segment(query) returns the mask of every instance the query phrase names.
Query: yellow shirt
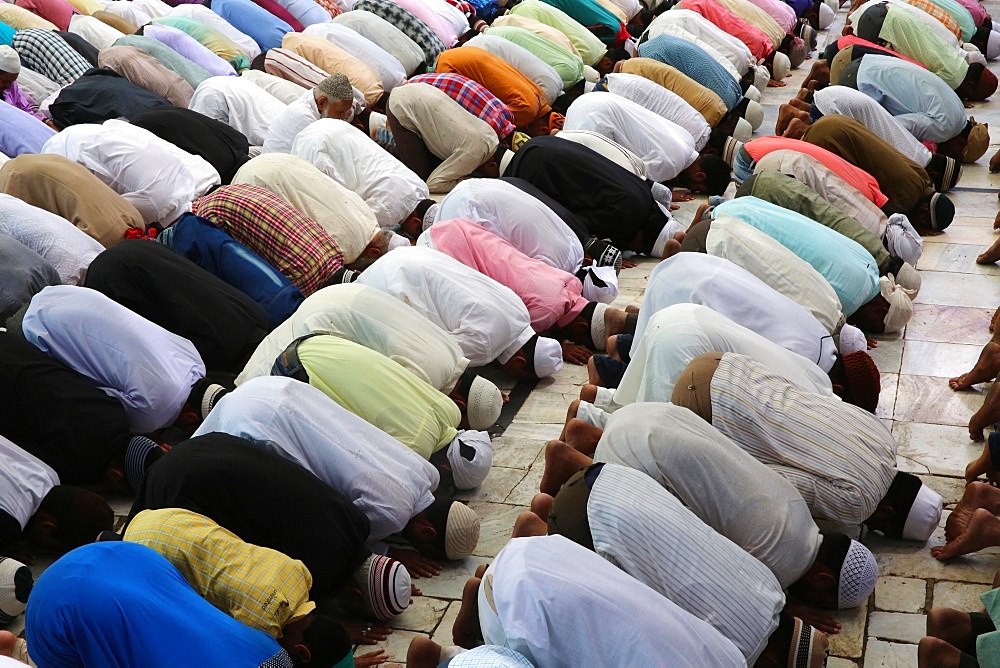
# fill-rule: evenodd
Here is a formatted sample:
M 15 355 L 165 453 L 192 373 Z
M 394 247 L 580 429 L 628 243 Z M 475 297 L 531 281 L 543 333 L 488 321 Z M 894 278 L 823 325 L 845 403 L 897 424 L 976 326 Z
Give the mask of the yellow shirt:
M 375 104 L 383 95 L 383 85 L 381 79 L 374 69 L 335 44 L 320 37 L 292 32 L 286 34 L 282 40 L 282 47 L 298 55 L 328 73 L 339 72 L 347 76 L 353 86 L 363 94 L 369 107 Z
M 317 606 L 308 598 L 313 578 L 304 564 L 275 550 L 249 544 L 205 516 L 183 509 L 142 510 L 128 525 L 124 540 L 144 545 L 159 553 L 176 567 L 197 592 L 215 606 L 250 627 L 280 639 L 284 626 L 309 614 Z

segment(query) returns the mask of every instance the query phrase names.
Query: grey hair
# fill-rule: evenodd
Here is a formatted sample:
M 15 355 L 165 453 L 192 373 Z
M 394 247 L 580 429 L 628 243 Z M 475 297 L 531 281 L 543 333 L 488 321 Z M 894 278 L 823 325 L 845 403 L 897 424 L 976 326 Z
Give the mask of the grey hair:
M 337 100 L 352 101 L 354 98 L 352 85 L 347 76 L 338 72 L 332 74 L 318 84 L 314 90 L 314 95 L 323 95 L 331 99 Z

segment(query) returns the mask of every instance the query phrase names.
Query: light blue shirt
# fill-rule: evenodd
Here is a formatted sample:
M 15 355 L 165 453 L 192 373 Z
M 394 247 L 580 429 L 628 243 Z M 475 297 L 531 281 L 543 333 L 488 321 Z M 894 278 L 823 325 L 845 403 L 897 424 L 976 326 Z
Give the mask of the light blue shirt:
M 56 134 L 55 130 L 46 125 L 31 114 L 0 100 L 0 151 L 8 157 L 13 158 L 23 153 L 41 153 L 42 147 L 49 138 Z
M 849 316 L 879 294 L 879 278 L 878 267 L 870 253 L 855 241 L 798 213 L 748 195 L 725 202 L 713 210 L 713 217 L 724 214 L 732 216 L 758 229 L 782 244 L 815 269 L 829 282 L 841 301 L 844 314 Z
M 240 31 L 252 38 L 258 44 L 262 51 L 281 47 L 282 37 L 293 30 L 289 24 L 249 0 L 213 0 L 210 8 Z
M 297 20 L 305 27 L 315 24 L 331 22 L 332 18 L 329 12 L 313 0 L 275 0 L 284 8 Z
M 967 122 L 966 111 L 960 98 L 939 76 L 912 63 L 891 56 L 865 55 L 859 67 L 857 77 L 857 89 L 875 100 L 895 117 L 897 121 L 920 141 L 943 142 L 960 134 Z
M 718 94 L 730 112 L 742 100 L 743 95 L 738 83 L 729 72 L 698 45 L 671 35 L 661 35 L 639 45 L 638 52 L 640 57 L 653 59 L 671 66 Z

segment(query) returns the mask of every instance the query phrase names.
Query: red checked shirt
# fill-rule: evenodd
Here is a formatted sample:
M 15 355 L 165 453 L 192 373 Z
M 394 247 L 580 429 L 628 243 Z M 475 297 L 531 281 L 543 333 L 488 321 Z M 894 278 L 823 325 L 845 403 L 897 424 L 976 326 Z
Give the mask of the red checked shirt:
M 262 187 L 240 184 L 224 186 L 195 201 L 192 208 L 195 215 L 207 218 L 238 241 L 258 254 L 280 271 L 307 296 L 321 287 L 344 263 L 342 252 L 331 235 L 316 222 L 302 214 L 287 202 Z
M 489 124 L 497 134 L 499 139 L 503 140 L 515 130 L 513 113 L 504 103 L 481 84 L 467 77 L 451 73 L 431 73 L 412 77 L 407 83 L 425 83 L 442 90 L 469 112 Z

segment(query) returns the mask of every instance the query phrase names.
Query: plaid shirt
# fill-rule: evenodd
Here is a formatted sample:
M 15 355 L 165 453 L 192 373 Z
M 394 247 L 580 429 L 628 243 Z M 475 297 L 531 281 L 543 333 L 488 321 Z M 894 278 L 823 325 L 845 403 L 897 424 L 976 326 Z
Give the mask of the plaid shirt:
M 246 184 L 224 186 L 195 201 L 192 213 L 210 220 L 238 241 L 258 254 L 280 271 L 307 296 L 321 287 L 344 263 L 342 252 L 333 238 L 316 222 L 306 217 L 284 200 L 263 188 Z
M 354 4 L 354 10 L 364 10 L 376 15 L 395 26 L 408 36 L 423 50 L 425 57 L 425 63 L 432 66 L 440 53 L 446 50 L 445 46 L 437 35 L 422 21 L 406 9 L 389 0 L 360 0 Z
M 503 140 L 515 130 L 513 113 L 503 102 L 482 85 L 468 77 L 451 73 L 432 73 L 412 77 L 407 83 L 425 83 L 442 90 L 469 112 L 489 124 L 497 134 L 499 139 Z
M 278 638 L 286 624 L 301 618 L 313 611 L 316 605 L 308 599 L 313 578 L 304 563 L 275 550 L 246 543 L 207 517 L 188 510 L 171 508 L 141 511 L 129 524 L 124 537 L 125 541 L 141 544 L 159 553 L 177 569 L 199 594 L 215 606 L 248 626 Z
M 61 86 L 72 83 L 91 67 L 90 63 L 79 54 L 61 37 L 54 31 L 33 28 L 33 29 L 18 30 L 13 37 L 12 46 L 18 53 L 22 65 L 49 78 Z

